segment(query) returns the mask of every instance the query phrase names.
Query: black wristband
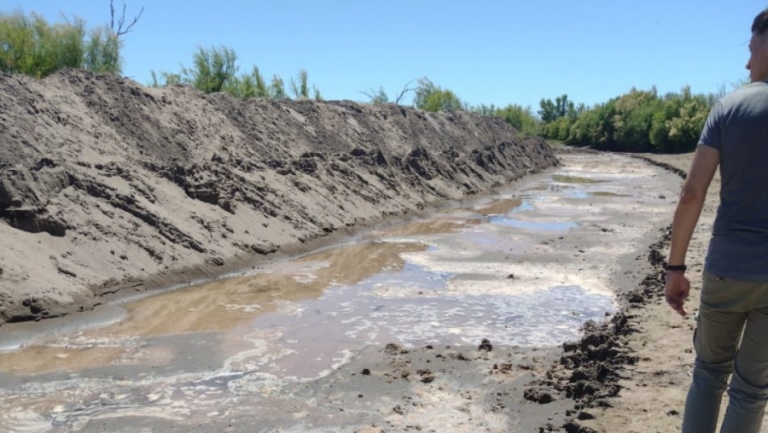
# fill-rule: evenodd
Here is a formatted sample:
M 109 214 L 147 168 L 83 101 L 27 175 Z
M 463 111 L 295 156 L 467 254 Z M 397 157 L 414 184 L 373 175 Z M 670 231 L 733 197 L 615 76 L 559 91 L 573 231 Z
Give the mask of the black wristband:
M 667 271 L 683 271 L 683 272 L 687 270 L 687 266 L 685 264 L 679 265 L 671 265 L 667 264 L 665 267 L 666 272 Z

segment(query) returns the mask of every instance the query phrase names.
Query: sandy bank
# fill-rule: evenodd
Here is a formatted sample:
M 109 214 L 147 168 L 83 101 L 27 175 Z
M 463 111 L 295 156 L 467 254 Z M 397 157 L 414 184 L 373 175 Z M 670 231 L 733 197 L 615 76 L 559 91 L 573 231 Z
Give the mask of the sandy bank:
M 144 290 L 208 277 L 254 263 L 261 258 L 295 253 L 320 238 L 390 216 L 421 210 L 434 203 L 489 191 L 527 174 L 558 164 L 549 147 L 540 139 L 524 139 L 504 121 L 462 113 L 429 114 L 394 105 L 362 105 L 351 102 L 240 100 L 222 94 L 206 95 L 187 87 L 152 89 L 119 77 L 66 70 L 41 81 L 21 76 L 0 75 L 0 293 L 0 322 L 39 319 L 91 308 L 111 293 Z

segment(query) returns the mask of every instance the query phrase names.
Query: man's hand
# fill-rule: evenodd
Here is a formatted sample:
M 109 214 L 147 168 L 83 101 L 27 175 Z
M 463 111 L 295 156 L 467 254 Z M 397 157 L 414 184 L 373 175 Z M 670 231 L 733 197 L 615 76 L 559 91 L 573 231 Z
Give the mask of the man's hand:
M 684 304 L 688 297 L 690 290 L 690 282 L 683 272 L 677 271 L 667 271 L 666 274 L 665 297 L 668 304 L 683 317 L 687 317 L 687 312 L 685 309 Z

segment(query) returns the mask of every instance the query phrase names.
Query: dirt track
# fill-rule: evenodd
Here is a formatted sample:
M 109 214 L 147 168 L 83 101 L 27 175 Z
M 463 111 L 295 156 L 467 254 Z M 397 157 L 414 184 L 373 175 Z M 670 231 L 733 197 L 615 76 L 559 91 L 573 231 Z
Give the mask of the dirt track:
M 0 75 L 0 237 L 4 247 L 0 253 L 0 322 L 39 319 L 89 309 L 114 292 L 120 294 L 193 281 L 254 263 L 260 257 L 296 253 L 336 232 L 425 208 L 432 203 L 487 191 L 558 162 L 542 140 L 522 138 L 504 121 L 461 113 L 427 114 L 395 105 L 370 106 L 347 102 L 249 100 L 244 102 L 223 94 L 205 95 L 185 86 L 152 90 L 120 77 L 65 70 L 42 81 L 20 76 Z

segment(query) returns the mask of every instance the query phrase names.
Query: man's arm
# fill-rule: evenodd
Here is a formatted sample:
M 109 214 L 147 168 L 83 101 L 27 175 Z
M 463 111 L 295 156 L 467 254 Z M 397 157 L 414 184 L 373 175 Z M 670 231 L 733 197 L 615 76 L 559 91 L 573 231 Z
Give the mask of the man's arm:
M 693 162 L 683 186 L 673 220 L 672 241 L 668 261 L 669 265 L 677 265 L 684 264 L 687 251 L 692 235 L 701 213 L 708 188 L 720 162 L 720 152 L 712 147 L 699 145 L 695 153 Z
M 668 261 L 669 265 L 680 265 L 685 264 L 685 259 L 689 244 L 703 207 L 707 191 L 720 161 L 720 153 L 717 149 L 703 145 L 697 147 L 692 165 L 682 189 L 673 220 L 672 239 Z M 683 316 L 687 315 L 684 305 L 690 289 L 690 283 L 682 271 L 667 271 L 665 292 L 666 300 L 673 309 Z

